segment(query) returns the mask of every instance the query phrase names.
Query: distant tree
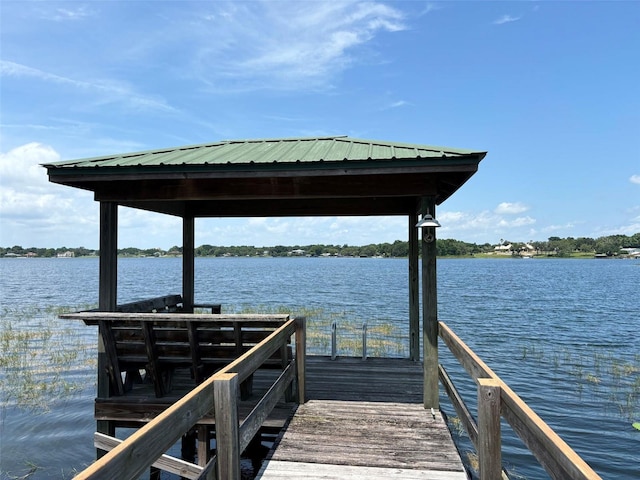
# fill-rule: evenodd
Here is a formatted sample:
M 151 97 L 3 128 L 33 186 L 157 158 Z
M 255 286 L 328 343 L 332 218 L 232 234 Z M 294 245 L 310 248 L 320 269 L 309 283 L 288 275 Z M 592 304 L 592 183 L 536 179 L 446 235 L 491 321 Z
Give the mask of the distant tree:
M 307 253 L 313 256 L 318 256 L 322 255 L 323 252 L 324 254 L 324 246 L 322 245 L 313 245 L 311 246 L 310 246 L 306 249 Z
M 359 254 L 361 256 L 365 256 L 369 257 L 374 256 L 377 254 L 377 250 L 375 245 L 371 244 L 365 246 L 360 249 Z
M 21 255 L 25 253 L 25 251 L 23 247 L 18 245 L 14 245 L 14 246 L 10 248 L 8 253 L 12 253 L 17 255 Z
M 395 257 L 408 257 L 409 250 L 408 246 L 408 242 L 404 242 L 397 239 L 391 246 L 390 256 Z

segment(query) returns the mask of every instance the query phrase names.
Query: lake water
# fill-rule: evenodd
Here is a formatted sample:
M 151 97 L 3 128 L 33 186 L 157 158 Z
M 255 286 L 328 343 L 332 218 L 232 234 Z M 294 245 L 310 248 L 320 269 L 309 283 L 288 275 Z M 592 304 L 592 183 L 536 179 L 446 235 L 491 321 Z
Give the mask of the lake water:
M 604 478 L 624 479 L 640 478 L 640 432 L 630 425 L 640 419 L 640 262 L 631 260 L 487 259 L 442 259 L 438 261 L 439 316 L 568 443 Z M 3 335 L 49 328 L 58 333 L 48 340 L 40 339 L 24 348 L 21 363 L 33 372 L 28 376 L 14 364 L 0 364 L 1 393 L 0 478 L 13 478 L 31 473 L 28 478 L 69 478 L 93 460 L 95 374 L 94 365 L 96 334 L 95 329 L 56 319 L 57 309 L 83 309 L 98 304 L 98 260 L 94 258 L 69 259 L 0 259 L 0 283 Z M 311 312 L 311 320 L 325 330 L 329 320 L 336 320 L 342 333 L 357 332 L 362 324 L 391 323 L 401 335 L 407 331 L 407 259 L 303 258 L 197 258 L 196 263 L 196 302 L 222 302 L 224 311 L 289 309 L 292 314 Z M 119 303 L 181 291 L 181 260 L 168 258 L 119 259 Z M 503 461 L 515 478 L 540 479 L 548 477 L 509 428 L 503 422 Z M 474 410 L 475 387 L 442 345 L 442 361 Z M 70 348 L 74 353 L 60 370 L 47 371 L 36 362 L 51 363 Z M 38 397 L 38 386 L 56 373 L 61 384 L 48 395 Z M 32 396 L 18 400 L 14 389 L 27 382 Z M 2 357 L 21 356 L 2 343 Z M 442 407 L 451 418 L 455 414 L 443 395 Z M 468 447 L 468 440 L 456 434 L 463 451 Z M 408 355 L 405 347 L 394 353 Z

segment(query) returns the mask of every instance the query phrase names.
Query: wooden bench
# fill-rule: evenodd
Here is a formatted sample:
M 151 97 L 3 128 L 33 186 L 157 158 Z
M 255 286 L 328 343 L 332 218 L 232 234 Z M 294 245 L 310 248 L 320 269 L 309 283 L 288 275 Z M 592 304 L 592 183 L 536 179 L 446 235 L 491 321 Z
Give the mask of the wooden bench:
M 182 296 L 178 294 L 172 294 L 123 304 L 116 306 L 116 312 L 129 313 L 165 313 L 184 312 L 184 304 Z M 221 304 L 209 303 L 207 304 L 194 304 L 194 308 L 208 309 L 214 314 L 221 314 Z
M 121 396 L 132 390 L 133 386 L 145 382 L 152 382 L 156 398 L 164 397 L 171 391 L 174 374 L 178 369 L 188 369 L 193 385 L 198 384 L 216 371 L 234 360 L 260 342 L 289 319 L 289 315 L 239 315 L 170 313 L 167 309 L 162 313 L 129 313 L 122 311 L 115 313 L 90 312 L 83 320 L 88 325 L 98 325 L 105 349 L 106 363 L 110 381 L 111 396 Z M 267 368 L 283 368 L 291 357 L 291 347 L 275 353 L 263 366 Z M 251 392 L 251 378 L 242 388 L 245 395 Z

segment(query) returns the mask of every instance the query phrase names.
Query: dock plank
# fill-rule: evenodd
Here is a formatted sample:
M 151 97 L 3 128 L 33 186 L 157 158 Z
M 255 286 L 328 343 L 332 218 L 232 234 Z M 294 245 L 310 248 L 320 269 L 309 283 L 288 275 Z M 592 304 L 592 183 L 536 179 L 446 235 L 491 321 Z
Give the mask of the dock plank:
M 467 476 L 463 473 L 459 472 L 427 471 L 388 468 L 335 465 L 328 464 L 322 465 L 315 463 L 271 461 L 260 478 L 272 480 L 309 480 L 313 479 L 334 480 L 367 480 L 378 479 L 401 480 L 467 480 Z
M 425 410 L 422 404 L 422 368 L 419 363 L 398 359 L 366 359 L 342 358 L 334 361 L 321 357 L 307 357 L 307 382 L 308 402 L 298 407 L 257 478 L 261 480 L 314 479 L 364 479 L 383 478 L 417 480 L 431 479 L 466 480 L 467 476 L 447 426 L 440 412 Z

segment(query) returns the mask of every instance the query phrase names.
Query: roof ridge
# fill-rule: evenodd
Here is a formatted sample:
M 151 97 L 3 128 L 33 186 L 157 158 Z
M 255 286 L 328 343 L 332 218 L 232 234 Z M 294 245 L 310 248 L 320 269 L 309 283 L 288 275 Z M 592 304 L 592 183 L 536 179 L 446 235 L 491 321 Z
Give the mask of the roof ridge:
M 71 167 L 93 167 L 145 166 L 164 165 L 165 158 L 173 165 L 181 164 L 195 165 L 201 163 L 208 165 L 226 163 L 269 163 L 269 159 L 275 162 L 327 160 L 338 161 L 338 157 L 343 160 L 366 160 L 377 159 L 455 157 L 469 155 L 486 155 L 483 151 L 419 144 L 414 144 L 356 138 L 344 135 L 324 136 L 237 140 L 225 140 L 194 145 L 154 149 L 56 162 L 43 165 L 60 168 Z M 274 151 L 271 155 L 265 154 L 261 159 L 260 151 Z M 309 154 L 319 158 L 308 158 Z

